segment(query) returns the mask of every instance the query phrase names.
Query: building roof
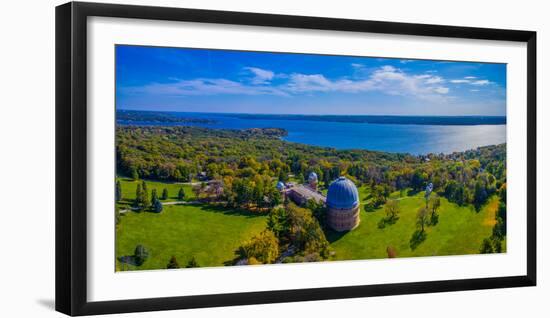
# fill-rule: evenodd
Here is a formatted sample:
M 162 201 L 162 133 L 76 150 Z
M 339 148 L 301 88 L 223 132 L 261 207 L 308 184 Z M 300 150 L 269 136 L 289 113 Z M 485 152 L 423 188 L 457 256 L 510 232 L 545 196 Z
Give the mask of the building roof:
M 323 195 L 319 193 L 307 186 L 301 185 L 297 185 L 293 187 L 290 190 L 295 192 L 302 197 L 306 198 L 306 200 L 312 199 L 318 202 L 323 202 L 323 204 L 326 200 L 326 199 Z
M 337 179 L 331 183 L 328 190 L 327 199 L 327 205 L 329 208 L 344 209 L 350 209 L 354 207 L 359 204 L 359 197 L 357 188 L 354 183 L 350 180 L 342 176 Z

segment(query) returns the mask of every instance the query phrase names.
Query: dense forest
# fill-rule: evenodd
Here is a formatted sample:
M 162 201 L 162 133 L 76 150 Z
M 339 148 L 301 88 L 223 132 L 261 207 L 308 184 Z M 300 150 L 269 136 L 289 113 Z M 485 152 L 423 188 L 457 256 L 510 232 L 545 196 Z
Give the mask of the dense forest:
M 119 173 L 130 177 L 174 181 L 190 181 L 201 172 L 209 179 L 227 182 L 242 179 L 287 180 L 290 174 L 298 181 L 303 181 L 309 172 L 314 171 L 325 186 L 340 175 L 347 175 L 359 186 L 367 183 L 379 197 L 379 203 L 383 203 L 385 194 L 409 188 L 420 192 L 429 182 L 433 183 L 434 190 L 459 205 L 471 203 L 478 207 L 506 183 L 506 144 L 488 146 L 459 153 L 418 156 L 361 150 L 338 150 L 282 141 L 279 137 L 286 133 L 280 129 L 218 130 L 194 127 L 153 127 L 121 126 L 117 129 L 117 165 Z
M 310 172 L 316 172 L 319 177 L 321 189 L 326 189 L 331 181 L 342 175 L 348 176 L 359 187 L 367 187 L 370 193 L 369 208 L 375 209 L 385 205 L 391 207 L 390 193 L 397 191 L 416 193 L 424 190 L 428 184 L 433 183 L 433 192 L 460 206 L 471 205 L 478 211 L 493 195 L 501 196 L 492 237 L 483 242 L 480 253 L 498 251 L 500 243 L 506 234 L 506 144 L 490 146 L 453 154 L 432 154 L 418 156 L 362 150 L 339 150 L 282 141 L 280 137 L 286 134 L 284 130 L 275 128 L 238 130 L 221 130 L 193 127 L 119 126 L 116 131 L 117 173 L 134 179 L 150 179 L 180 182 L 208 181 L 194 187 L 196 198 L 206 202 L 222 202 L 229 207 L 270 213 L 269 231 L 243 245 L 238 255 L 265 263 L 274 261 L 272 254 L 269 250 L 259 253 L 257 247 L 274 246 L 286 241 L 303 252 L 301 257 L 310 257 L 315 260 L 328 258 L 327 244 L 324 235 L 315 235 L 304 241 L 304 236 L 291 231 L 309 224 L 306 233 L 323 233 L 319 227 L 324 228 L 323 207 L 312 203 L 304 209 L 286 204 L 284 209 L 280 210 L 281 196 L 274 186 L 277 180 L 303 182 Z M 295 220 L 300 227 L 290 224 L 285 225 L 286 219 Z M 297 241 L 295 237 L 301 237 L 303 241 Z

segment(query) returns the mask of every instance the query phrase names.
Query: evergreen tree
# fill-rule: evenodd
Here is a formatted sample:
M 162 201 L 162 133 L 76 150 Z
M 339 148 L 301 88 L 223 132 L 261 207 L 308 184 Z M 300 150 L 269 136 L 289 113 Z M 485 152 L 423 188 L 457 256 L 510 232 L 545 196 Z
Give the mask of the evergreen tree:
M 180 188 L 179 192 L 178 193 L 178 199 L 179 201 L 183 201 L 185 198 L 185 193 L 183 188 Z
M 152 189 L 151 194 L 151 206 L 154 210 L 155 204 L 158 200 L 158 197 L 156 189 Z
M 153 210 L 157 213 L 158 213 L 162 212 L 163 208 L 163 206 L 161 202 L 157 198 L 153 204 Z
M 162 194 L 161 199 L 163 200 L 167 200 L 169 196 L 167 188 L 164 188 L 162 192 Z
M 136 194 L 134 202 L 134 207 L 140 209 L 142 208 L 143 196 L 143 192 L 141 184 L 138 184 L 136 190 Z
M 151 201 L 149 200 L 149 196 L 146 182 L 144 180 L 142 183 L 142 197 L 141 204 L 143 208 L 144 209 L 150 206 L 151 205 Z
M 180 268 L 180 267 L 175 256 L 172 256 L 170 259 L 168 264 L 167 265 L 167 269 L 176 269 Z
M 193 256 L 189 262 L 187 263 L 186 268 L 193 268 L 200 267 L 200 266 L 196 260 L 194 256 Z
M 130 175 L 133 180 L 138 180 L 139 178 L 139 174 L 136 168 L 132 166 L 130 169 Z
M 148 251 L 147 250 L 144 246 L 140 245 L 137 245 L 134 251 L 134 259 L 137 266 L 141 266 L 147 259 L 149 255 Z
M 121 184 L 119 180 L 117 180 L 115 190 L 115 200 L 118 202 L 122 200 L 122 193 Z

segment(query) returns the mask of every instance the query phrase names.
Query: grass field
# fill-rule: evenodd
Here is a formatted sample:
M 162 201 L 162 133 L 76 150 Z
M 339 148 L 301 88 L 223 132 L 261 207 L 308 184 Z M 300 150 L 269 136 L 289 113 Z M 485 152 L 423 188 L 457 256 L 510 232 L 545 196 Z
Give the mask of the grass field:
M 176 256 L 180 266 L 184 266 L 194 256 L 200 266 L 221 266 L 235 257 L 234 252 L 243 242 L 264 229 L 266 225 L 266 216 L 241 211 L 222 209 L 205 205 L 173 205 L 165 207 L 163 213 L 140 212 L 142 213 L 131 212 L 124 214 L 120 223 L 117 228 L 116 251 L 117 257 L 133 255 L 136 245 L 141 244 L 149 250 L 149 258 L 139 269 L 160 269 L 165 268 L 171 256 Z M 122 264 L 117 261 L 117 270 L 121 269 Z M 135 266 L 124 266 L 128 269 L 137 269 Z
M 401 211 L 399 219 L 395 224 L 389 225 L 382 229 L 378 229 L 378 223 L 385 215 L 383 207 L 368 213 L 362 205 L 360 214 L 361 222 L 357 228 L 344 234 L 332 232 L 327 234 L 327 238 L 335 252 L 335 259 L 342 260 L 386 258 L 387 254 L 386 248 L 391 245 L 397 253 L 397 257 L 447 255 L 478 254 L 483 240 L 491 235 L 496 211 L 498 207 L 498 197 L 493 197 L 478 213 L 471 206 L 461 207 L 449 202 L 445 198 L 441 198 L 441 206 L 438 211 L 439 221 L 437 225 L 426 227 L 427 238 L 415 248 L 411 248 L 411 238 L 416 229 L 416 210 L 424 204 L 424 191 L 413 196 L 398 198 Z M 367 192 L 363 187 L 360 191 L 361 200 L 364 204 Z M 394 193 L 391 197 L 398 197 L 398 193 Z
M 151 190 L 155 188 L 160 199 L 163 190 L 165 187 L 168 191 L 169 196 L 167 200 L 160 200 L 163 201 L 176 201 L 179 190 L 183 187 L 185 194 L 185 200 L 190 201 L 194 200 L 195 196 L 192 190 L 192 186 L 188 184 L 174 183 L 168 183 L 164 182 L 156 181 L 145 180 L 149 193 L 149 197 Z M 136 181 L 132 179 L 121 177 L 116 179 L 121 182 L 122 194 L 122 199 L 119 206 L 123 207 L 127 206 L 132 203 L 135 198 L 136 191 L 137 185 L 142 183 L 142 180 Z
M 167 205 L 161 214 L 146 212 L 129 212 L 123 215 L 120 223 L 117 228 L 117 258 L 132 255 L 137 244 L 141 244 L 149 250 L 151 256 L 139 269 L 164 269 L 171 256 L 175 256 L 182 267 L 194 256 L 200 266 L 221 266 L 235 257 L 234 251 L 244 241 L 263 230 L 266 225 L 266 216 L 243 211 L 231 210 L 200 204 L 202 205 Z M 355 229 L 346 233 L 328 232 L 327 237 L 335 253 L 333 260 L 348 260 L 386 258 L 388 245 L 396 251 L 397 257 L 478 254 L 483 239 L 490 236 L 495 222 L 494 217 L 498 207 L 498 198 L 495 196 L 477 213 L 472 206 L 460 207 L 441 198 L 438 225 L 426 227 L 427 238 L 413 249 L 410 244 L 412 235 L 416 230 L 416 212 L 419 207 L 425 204 L 423 192 L 410 196 L 395 191 L 390 197 L 398 200 L 401 212 L 396 223 L 389 225 L 382 229 L 378 228 L 378 223 L 385 215 L 383 207 L 370 211 L 365 210 L 365 204 L 370 201 L 368 187 L 361 187 L 359 191 L 361 202 L 361 224 Z M 182 186 L 186 194 L 186 200 L 193 200 L 194 196 L 190 185 L 147 181 L 149 191 L 154 188 L 161 194 L 164 187 L 169 191 L 169 201 L 177 201 L 177 193 Z M 120 178 L 123 192 L 123 206 L 131 202 L 135 196 L 135 191 L 138 181 Z M 138 269 L 131 265 L 125 265 L 124 269 Z M 117 261 L 117 270 L 122 269 L 121 263 Z

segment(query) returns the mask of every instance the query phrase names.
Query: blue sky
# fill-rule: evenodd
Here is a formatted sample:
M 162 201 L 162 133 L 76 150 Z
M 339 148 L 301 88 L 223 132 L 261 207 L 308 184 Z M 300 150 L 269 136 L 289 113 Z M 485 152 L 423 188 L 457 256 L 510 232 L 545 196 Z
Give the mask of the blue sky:
M 130 46 L 116 46 L 116 101 L 118 109 L 196 112 L 264 113 L 269 114 L 338 114 L 361 115 L 506 115 L 506 64 L 500 64 L 378 58 L 374 57 L 331 56 L 307 54 L 299 54 Z

